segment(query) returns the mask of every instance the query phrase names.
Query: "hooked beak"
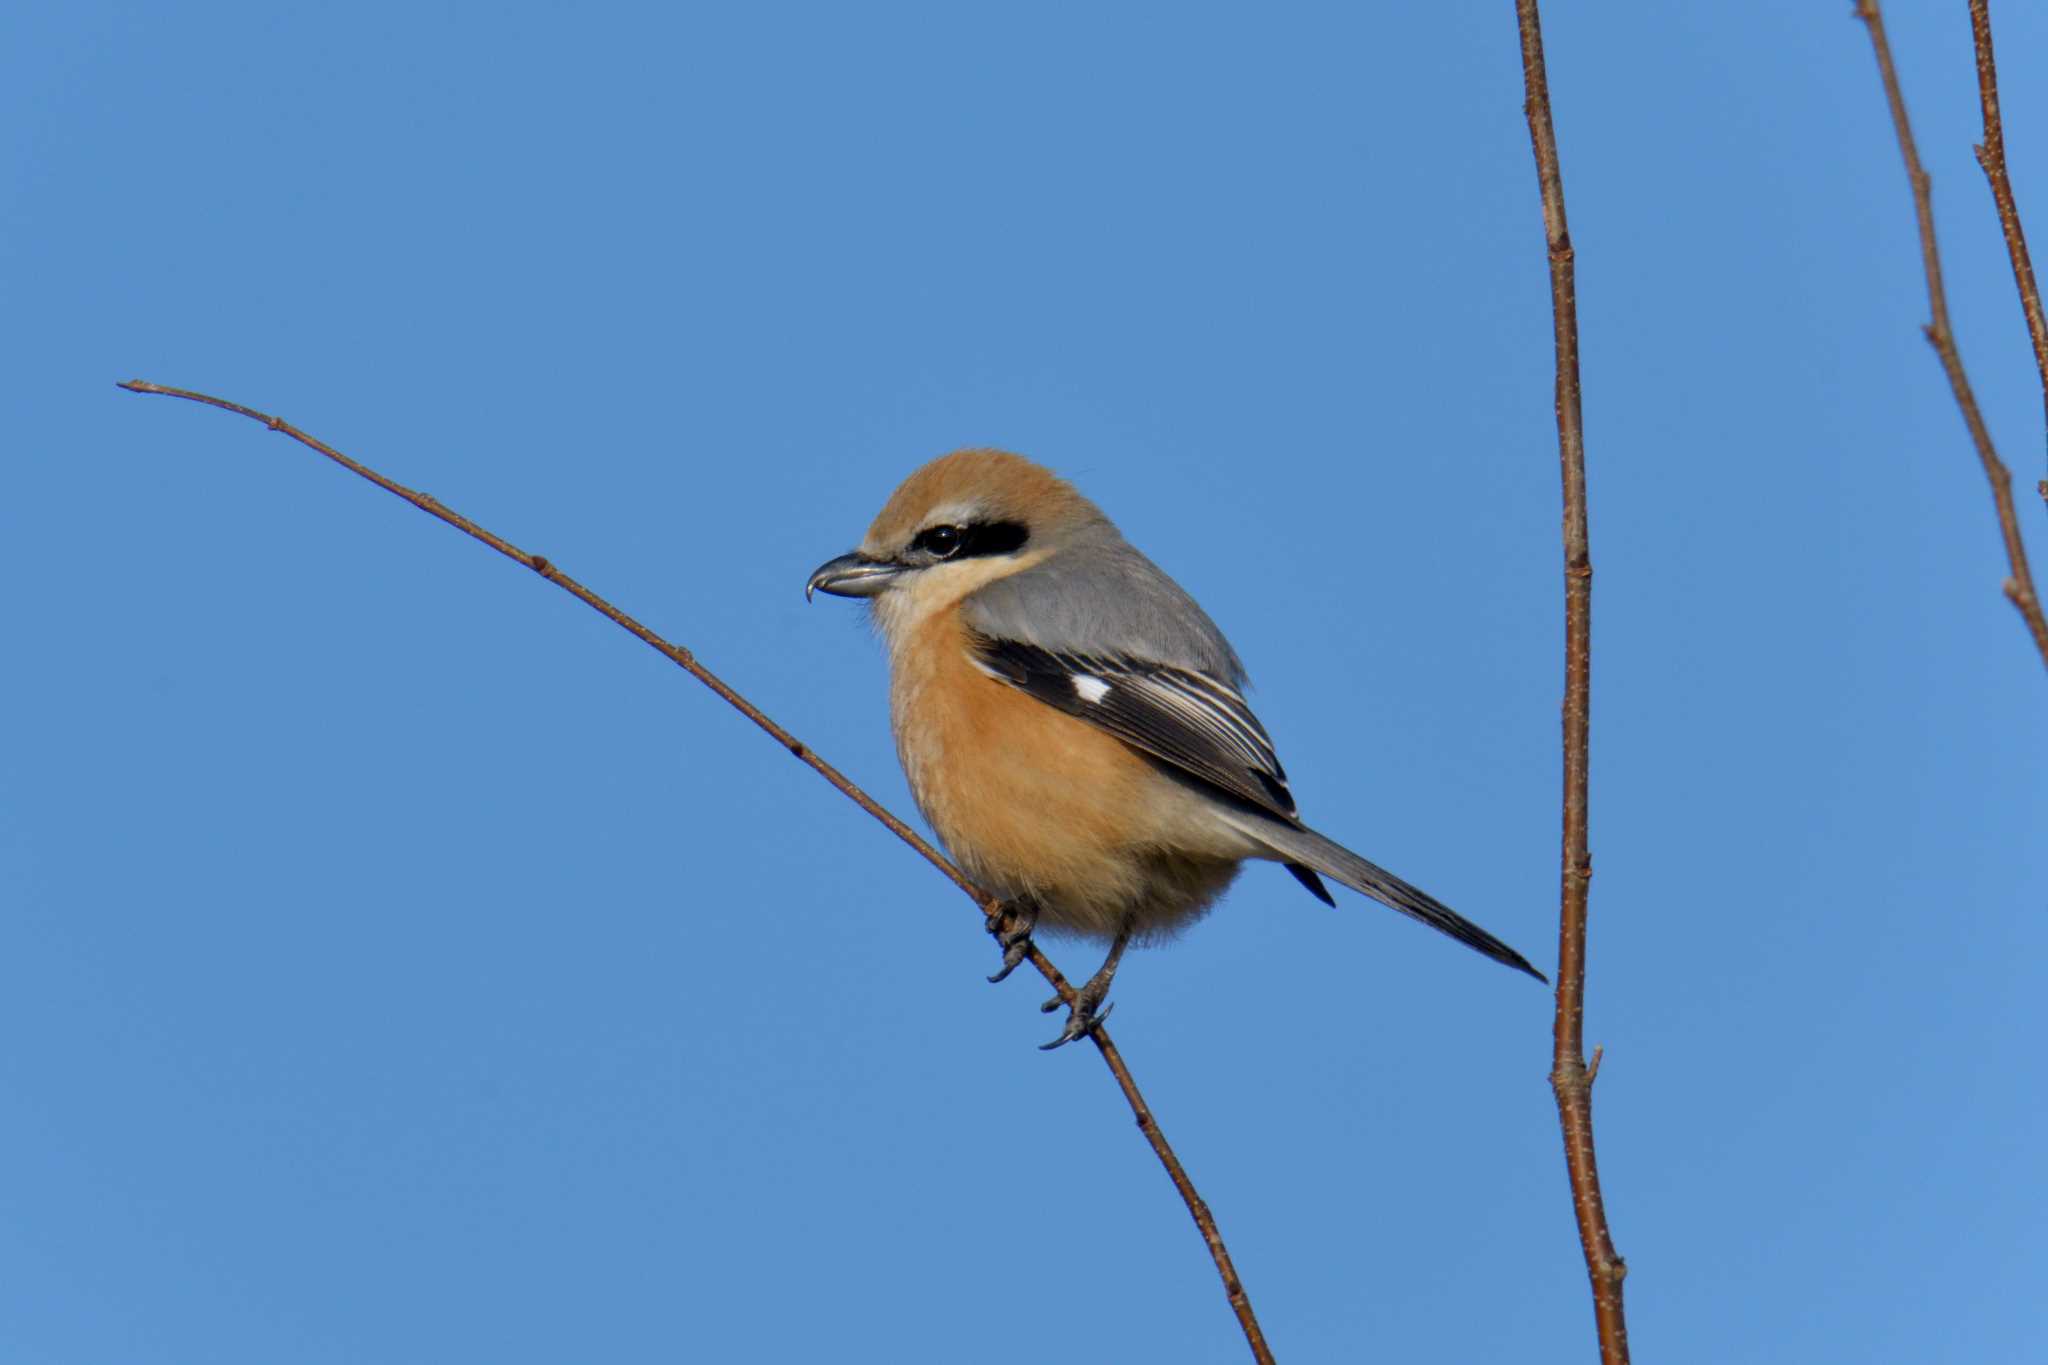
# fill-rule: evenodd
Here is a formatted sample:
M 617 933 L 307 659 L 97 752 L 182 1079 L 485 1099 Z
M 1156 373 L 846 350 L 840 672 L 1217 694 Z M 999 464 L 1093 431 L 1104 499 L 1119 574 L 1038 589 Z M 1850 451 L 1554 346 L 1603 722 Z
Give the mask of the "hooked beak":
M 821 590 L 833 595 L 848 597 L 872 597 L 884 591 L 902 570 L 898 565 L 866 558 L 857 553 L 849 553 L 837 557 L 819 566 L 810 577 L 805 588 L 806 601 L 810 600 L 814 592 Z

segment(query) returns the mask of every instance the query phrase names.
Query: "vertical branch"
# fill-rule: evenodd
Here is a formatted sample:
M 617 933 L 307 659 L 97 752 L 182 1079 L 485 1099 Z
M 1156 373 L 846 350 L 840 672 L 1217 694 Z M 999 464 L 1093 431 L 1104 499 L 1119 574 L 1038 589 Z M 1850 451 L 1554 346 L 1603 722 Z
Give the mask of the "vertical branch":
M 1615 1248 L 1607 1222 L 1596 1162 L 1591 1100 L 1594 1074 L 1584 1058 L 1583 1026 L 1588 897 L 1592 869 L 1588 839 L 1591 586 L 1573 249 L 1570 241 L 1544 60 L 1537 0 L 1516 0 L 1525 86 L 1525 109 L 1539 178 L 1553 305 L 1556 366 L 1555 405 L 1562 473 L 1566 627 L 1563 721 L 1563 820 L 1559 957 L 1551 1080 L 1559 1116 L 1577 1226 L 1588 1271 L 1603 1365 L 1625 1365 L 1629 1358 L 1622 1286 L 1628 1268 Z
M 1858 0 L 1855 16 L 1864 22 L 1872 43 L 1913 196 L 1929 300 L 1930 320 L 1923 332 L 1937 354 L 1962 414 L 1990 485 L 2010 571 L 2002 590 L 2019 611 L 2042 659 L 2048 665 L 2048 623 L 2035 590 L 2013 503 L 2010 472 L 1997 454 L 1966 375 L 1951 330 L 1931 207 L 1931 182 L 1917 152 L 1877 0 Z
M 1989 184 L 2006 243 L 2043 390 L 2044 413 L 2048 413 L 2048 324 L 2008 174 L 1988 0 L 1969 0 L 1983 119 L 1983 141 L 1973 150 Z M 2048 479 L 2037 486 L 2044 499 L 2048 499 Z

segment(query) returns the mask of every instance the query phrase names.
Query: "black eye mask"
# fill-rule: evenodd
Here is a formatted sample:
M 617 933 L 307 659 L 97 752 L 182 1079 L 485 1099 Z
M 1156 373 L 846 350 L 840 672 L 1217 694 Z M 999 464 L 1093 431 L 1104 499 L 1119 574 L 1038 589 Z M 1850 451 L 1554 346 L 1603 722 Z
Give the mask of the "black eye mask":
M 1012 553 L 1025 545 L 1029 538 L 1028 528 L 1019 521 L 974 522 L 965 526 L 939 525 L 923 529 L 911 542 L 910 549 L 938 560 L 950 560 Z

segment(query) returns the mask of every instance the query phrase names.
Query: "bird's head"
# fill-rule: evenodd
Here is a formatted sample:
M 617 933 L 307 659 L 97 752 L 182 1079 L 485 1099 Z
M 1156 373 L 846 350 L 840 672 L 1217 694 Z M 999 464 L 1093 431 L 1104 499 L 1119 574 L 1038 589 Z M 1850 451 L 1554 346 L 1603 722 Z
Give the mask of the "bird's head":
M 892 494 L 857 549 L 821 564 L 809 578 L 805 591 L 869 599 L 884 630 L 893 636 L 986 584 L 1041 562 L 1075 537 L 1105 522 L 1100 511 L 1062 479 L 1021 456 L 989 449 L 966 449 L 941 457 L 916 470 Z

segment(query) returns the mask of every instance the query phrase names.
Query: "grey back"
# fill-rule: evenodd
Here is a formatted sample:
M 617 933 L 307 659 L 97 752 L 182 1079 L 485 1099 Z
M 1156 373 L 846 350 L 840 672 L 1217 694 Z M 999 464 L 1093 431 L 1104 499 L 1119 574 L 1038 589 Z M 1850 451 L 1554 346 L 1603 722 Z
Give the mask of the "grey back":
M 1076 530 L 1049 560 L 985 586 L 968 596 L 963 608 L 969 626 L 994 638 L 1016 640 L 1055 652 L 1139 659 L 1199 671 L 1240 689 L 1245 683 L 1244 668 L 1225 637 L 1191 596 L 1131 544 L 1105 518 Z

